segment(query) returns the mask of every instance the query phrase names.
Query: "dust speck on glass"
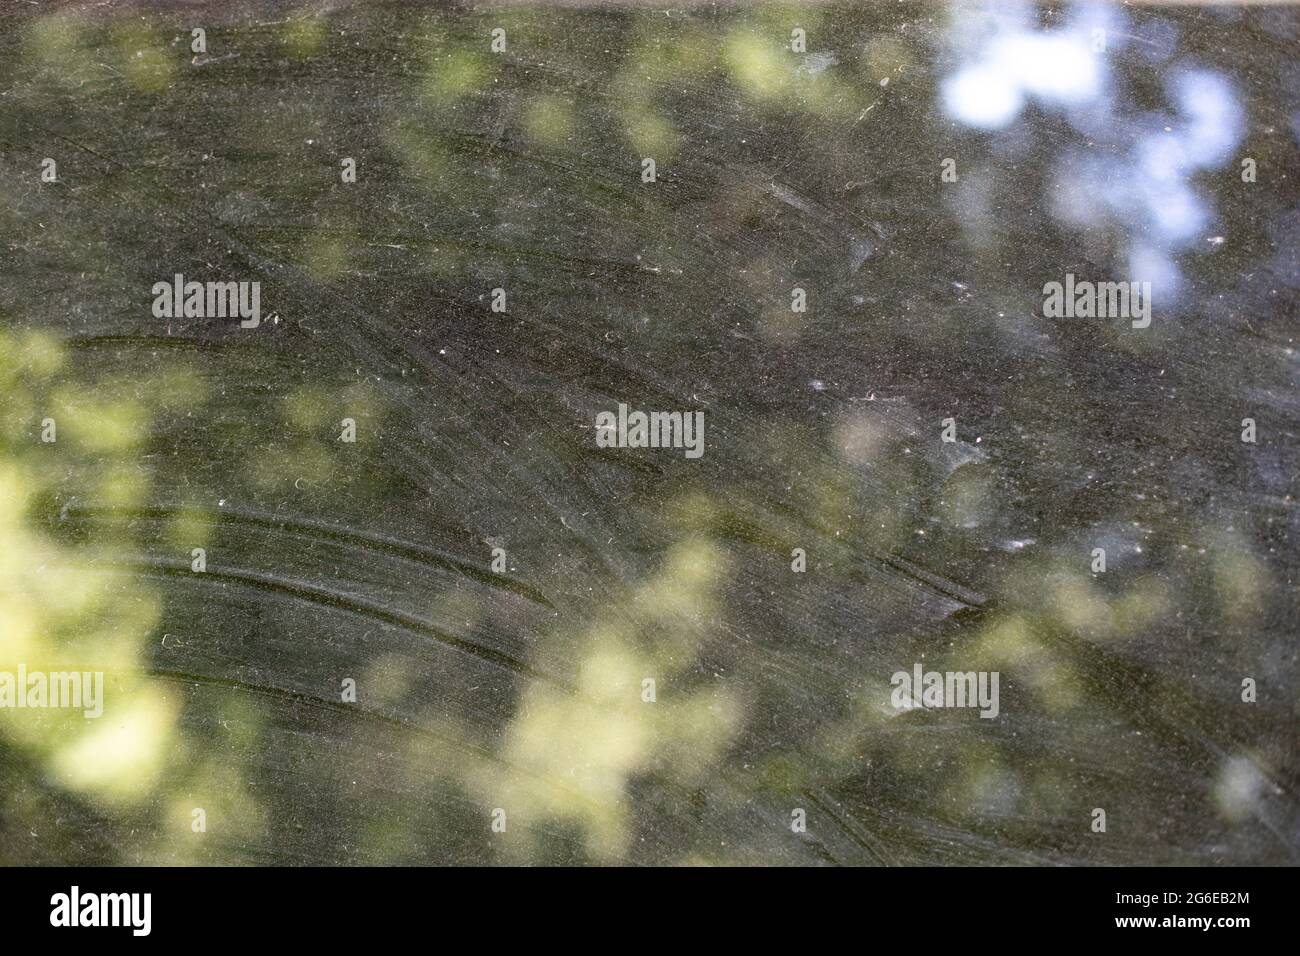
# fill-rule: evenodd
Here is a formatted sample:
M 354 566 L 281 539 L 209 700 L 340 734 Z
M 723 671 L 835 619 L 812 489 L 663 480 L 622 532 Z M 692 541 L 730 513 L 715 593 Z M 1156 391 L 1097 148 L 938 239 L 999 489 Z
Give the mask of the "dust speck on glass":
M 825 864 L 1294 863 L 1300 860 L 1297 723 L 1300 201 L 1300 12 L 1289 6 L 1004 3 L 631 4 L 202 3 L 8 4 L 0 9 L 0 863 L 14 864 L 297 863 Z

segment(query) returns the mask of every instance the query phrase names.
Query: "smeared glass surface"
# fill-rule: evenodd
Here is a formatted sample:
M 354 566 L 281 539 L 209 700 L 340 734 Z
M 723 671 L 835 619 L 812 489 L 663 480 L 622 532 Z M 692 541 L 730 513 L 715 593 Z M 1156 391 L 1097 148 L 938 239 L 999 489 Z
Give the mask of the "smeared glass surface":
M 0 10 L 0 664 L 105 670 L 106 715 L 0 711 L 0 859 L 7 863 L 582 863 L 1294 863 L 1298 852 L 1296 709 L 1298 146 L 1297 11 L 1285 8 L 897 4 L 599 9 L 539 6 L 440 11 L 397 5 L 163 4 L 113 8 L 11 4 Z M 913 666 L 1001 672 L 1000 716 L 891 708 L 890 675 Z M 595 447 L 594 415 L 618 406 L 705 412 L 706 455 Z M 203 280 L 260 280 L 263 323 L 152 317 L 150 287 L 176 273 Z M 1154 322 L 1043 317 L 1043 286 L 1066 275 L 1153 283 Z M 190 51 L 192 27 L 207 29 L 207 53 Z M 58 182 L 39 181 L 43 158 L 57 159 Z M 357 160 L 357 183 L 340 182 L 342 158 Z M 58 443 L 39 441 L 44 418 L 58 421 Z M 495 287 L 509 291 L 505 315 L 489 310 Z M 807 290 L 808 312 L 791 312 L 792 288 Z M 1258 443 L 1240 442 L 1245 417 L 1258 422 Z

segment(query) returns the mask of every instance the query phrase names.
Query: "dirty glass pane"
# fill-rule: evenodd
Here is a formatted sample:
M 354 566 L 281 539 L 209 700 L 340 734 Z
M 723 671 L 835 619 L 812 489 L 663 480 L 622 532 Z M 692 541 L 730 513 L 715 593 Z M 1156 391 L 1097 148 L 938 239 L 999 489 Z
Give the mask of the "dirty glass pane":
M 805 864 L 1295 863 L 1299 852 L 1296 647 L 1300 70 L 1294 7 L 992 3 L 496 5 L 161 3 L 3 5 L 0 26 L 0 861 L 10 864 L 270 863 Z

